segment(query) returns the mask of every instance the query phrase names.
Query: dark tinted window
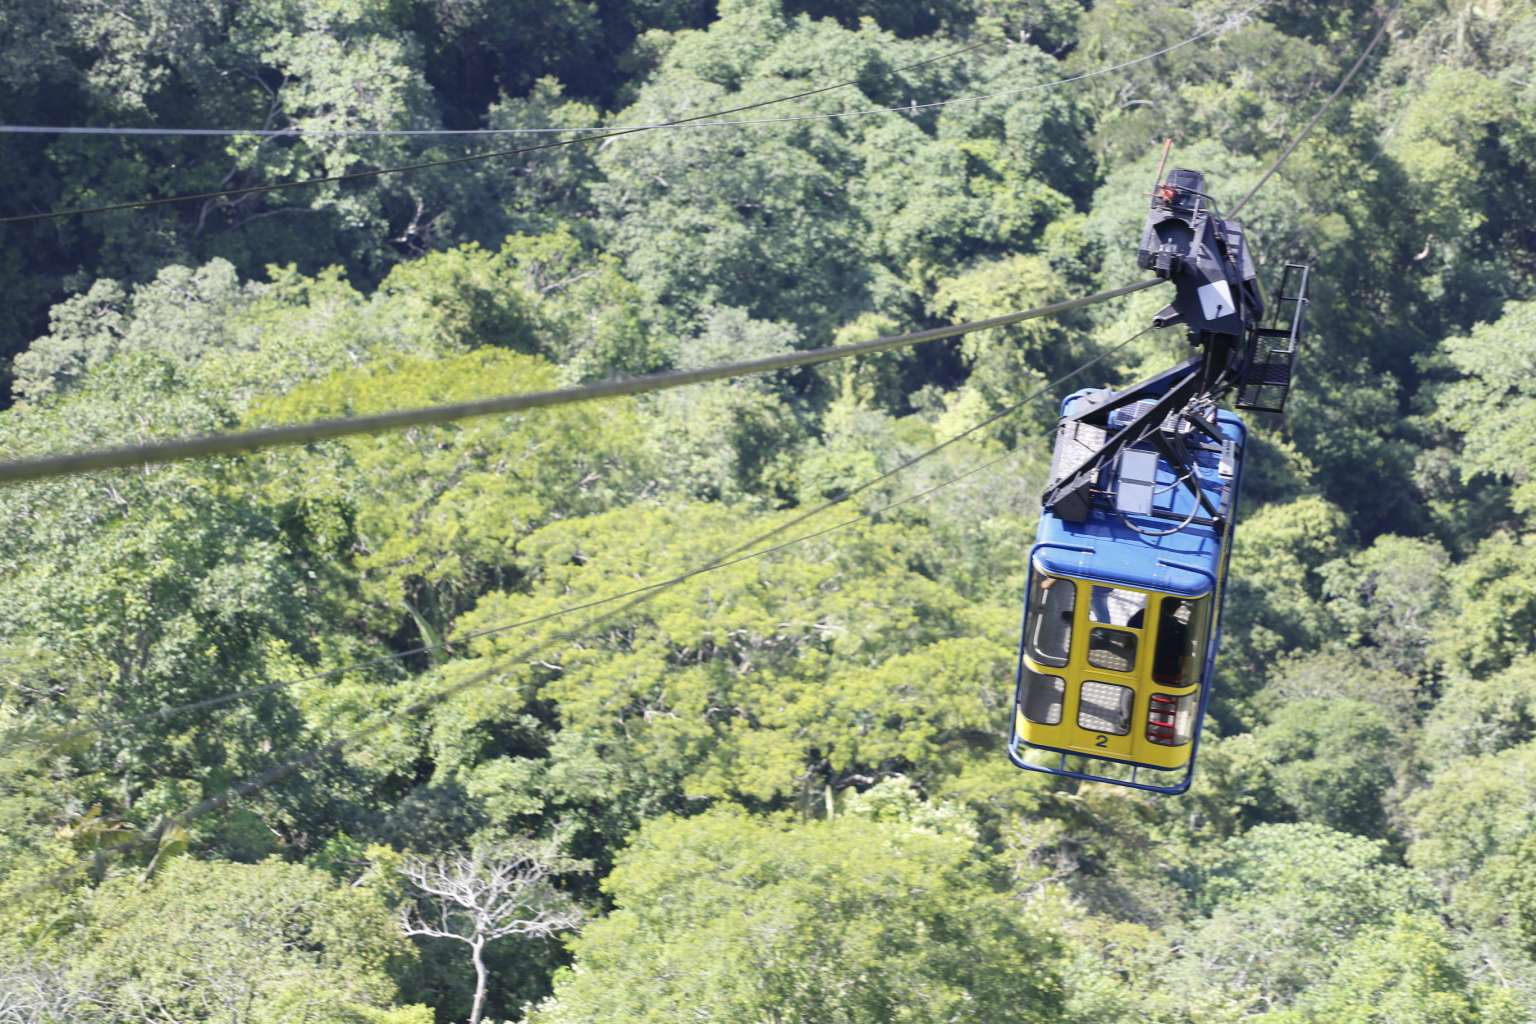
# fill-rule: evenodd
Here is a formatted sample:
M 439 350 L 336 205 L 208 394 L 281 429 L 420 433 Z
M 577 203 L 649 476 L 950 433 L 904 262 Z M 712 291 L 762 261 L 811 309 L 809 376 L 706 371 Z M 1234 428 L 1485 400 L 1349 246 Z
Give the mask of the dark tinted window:
M 1172 686 L 1189 686 L 1199 682 L 1204 660 L 1210 615 L 1211 602 L 1209 596 L 1195 599 L 1168 597 L 1162 598 L 1155 643 L 1152 671 L 1153 681 Z
M 1024 672 L 1024 682 L 1022 700 L 1022 710 L 1026 719 L 1037 724 L 1056 725 L 1061 721 L 1063 698 L 1065 687 L 1064 681 L 1059 677 L 1033 672 L 1026 668 Z
M 1073 581 L 1036 573 L 1029 604 L 1029 613 L 1025 627 L 1026 647 L 1031 657 L 1041 663 L 1056 666 L 1066 666 L 1069 657 L 1076 589 Z

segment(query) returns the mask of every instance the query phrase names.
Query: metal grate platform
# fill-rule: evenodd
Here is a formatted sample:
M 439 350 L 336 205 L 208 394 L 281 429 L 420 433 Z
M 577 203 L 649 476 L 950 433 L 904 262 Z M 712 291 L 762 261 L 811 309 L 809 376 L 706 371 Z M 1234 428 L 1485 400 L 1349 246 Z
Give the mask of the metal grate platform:
M 1279 413 L 1283 411 L 1293 379 L 1296 359 L 1305 324 L 1309 267 L 1298 264 L 1286 264 L 1270 325 L 1251 329 L 1246 343 L 1245 364 L 1236 392 L 1235 405 L 1240 409 Z

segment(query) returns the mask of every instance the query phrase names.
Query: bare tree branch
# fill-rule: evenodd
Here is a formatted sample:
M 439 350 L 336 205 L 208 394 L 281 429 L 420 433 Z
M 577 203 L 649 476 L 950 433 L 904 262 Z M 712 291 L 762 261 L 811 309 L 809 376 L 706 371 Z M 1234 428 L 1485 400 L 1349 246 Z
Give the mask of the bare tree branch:
M 405 935 L 456 940 L 470 946 L 477 982 L 470 1024 L 480 1024 L 488 978 L 483 956 L 484 946 L 503 937 L 546 938 L 579 927 L 585 916 L 570 896 L 558 889 L 550 879 L 557 873 L 584 869 L 586 865 L 561 855 L 558 843 L 524 840 L 516 843 L 474 846 L 470 851 L 407 858 L 400 870 L 412 890 L 413 899 L 400 909 L 400 924 Z

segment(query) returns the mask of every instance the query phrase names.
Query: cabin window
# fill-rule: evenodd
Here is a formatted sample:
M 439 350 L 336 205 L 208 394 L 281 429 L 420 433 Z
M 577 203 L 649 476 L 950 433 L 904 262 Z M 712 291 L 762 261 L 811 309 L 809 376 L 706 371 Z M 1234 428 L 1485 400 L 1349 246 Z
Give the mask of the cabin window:
M 1153 692 L 1149 697 L 1146 734 L 1148 740 L 1163 746 L 1178 746 L 1188 744 L 1193 737 L 1195 716 L 1198 710 L 1199 694 L 1195 692 L 1178 696 Z
M 1089 632 L 1088 661 L 1092 666 L 1112 671 L 1129 673 L 1134 670 L 1137 648 L 1137 634 L 1125 630 L 1096 627 Z
M 1030 612 L 1025 630 L 1028 650 L 1031 657 L 1041 663 L 1059 667 L 1067 665 L 1070 648 L 1076 589 L 1073 581 L 1049 576 L 1036 572 L 1033 591 L 1029 603 Z
M 1130 731 L 1135 692 L 1129 687 L 1101 682 L 1089 681 L 1083 683 L 1079 702 L 1078 723 L 1080 728 L 1097 733 L 1124 735 Z
M 1196 685 L 1200 680 L 1206 650 L 1211 606 L 1211 599 L 1207 596 L 1195 599 L 1168 597 L 1162 598 L 1153 658 L 1152 677 L 1155 682 L 1170 686 Z
M 1090 605 L 1090 622 L 1140 629 L 1143 625 L 1147 598 L 1145 593 L 1107 586 L 1093 585 Z
M 1026 667 L 1024 671 L 1024 691 L 1022 697 L 1022 708 L 1025 718 L 1034 723 L 1045 725 L 1058 725 L 1062 718 L 1062 708 L 1065 683 L 1061 678 L 1031 671 Z
M 1088 661 L 1091 666 L 1118 672 L 1132 672 L 1135 666 L 1138 642 L 1138 635 L 1127 630 L 1143 628 L 1147 599 L 1145 593 L 1107 586 L 1093 585 L 1091 589 L 1089 616 L 1091 622 L 1124 628 L 1094 628 L 1089 632 Z

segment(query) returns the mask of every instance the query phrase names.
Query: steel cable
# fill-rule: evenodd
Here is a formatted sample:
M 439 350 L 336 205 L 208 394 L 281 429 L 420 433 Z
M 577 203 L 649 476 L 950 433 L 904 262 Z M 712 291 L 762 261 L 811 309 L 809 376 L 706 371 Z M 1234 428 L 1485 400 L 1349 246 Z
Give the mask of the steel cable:
M 692 369 L 670 371 L 547 391 L 508 395 L 474 401 L 282 426 L 11 460 L 0 462 L 0 484 L 245 452 L 328 439 L 585 402 L 607 398 L 644 394 L 700 383 L 814 365 L 835 360 L 878 353 L 1065 312 L 1129 294 L 1160 283 L 1155 278 L 1114 289 L 987 319 L 840 345 Z
M 757 119 L 681 121 L 609 126 L 589 126 L 459 129 L 305 129 L 296 127 L 281 129 L 177 128 L 23 125 L 0 124 L 0 134 L 71 135 L 80 136 L 327 138 L 434 137 L 497 137 L 511 135 L 557 134 L 578 132 L 645 131 L 674 128 L 737 127 L 929 110 L 960 103 L 977 102 L 1040 91 L 1120 71 L 1167 54 L 1212 35 L 1226 31 L 1270 1 L 1263 0 L 1202 31 L 1161 48 L 1119 63 L 1034 85 L 934 101 L 893 106 Z
M 499 150 L 403 165 L 228 189 L 222 189 L 91 207 L 0 217 L 0 224 L 29 222 L 187 202 L 270 192 L 319 184 L 370 179 L 392 174 L 467 164 L 477 161 L 518 155 L 624 136 L 653 129 L 643 126 L 613 129 L 596 134 L 513 149 Z M 813 96 L 859 84 L 857 79 L 849 79 L 803 91 L 667 122 L 655 127 L 673 127 Z M 892 73 L 916 69 L 966 54 L 989 44 L 985 41 L 893 69 Z
M 712 120 L 731 114 L 816 95 L 858 83 L 851 80 L 764 101 L 672 121 L 613 128 L 593 128 L 593 134 L 527 147 L 492 151 L 411 164 L 251 186 L 64 210 L 0 217 L 0 224 L 21 223 L 276 191 L 312 185 L 365 179 L 507 157 L 660 129 L 782 123 L 907 112 L 937 108 L 960 102 L 973 102 L 1046 89 L 1107 74 L 1151 60 L 1226 29 L 1270 1 L 1264 0 L 1208 29 L 1163 48 L 1118 64 L 1046 83 L 995 93 L 893 107 L 732 121 Z M 108 134 L 141 135 L 162 134 L 162 130 L 5 125 L 12 133 Z M 911 70 L 970 52 L 988 44 L 984 41 L 951 53 L 891 69 L 895 72 Z M 174 134 L 220 134 L 263 135 L 267 133 L 217 129 L 163 130 Z M 424 130 L 377 130 L 357 132 L 362 135 L 415 134 L 449 134 Z M 273 131 L 274 135 L 300 136 L 316 132 Z M 476 134 L 507 134 L 505 130 L 472 130 Z M 527 129 L 533 131 L 565 132 L 575 129 Z
M 694 569 L 657 583 L 541 617 L 539 622 L 578 610 L 632 598 L 619 606 L 546 640 L 532 644 L 512 656 L 491 656 L 491 664 L 482 671 L 416 701 L 315 750 L 261 772 L 204 799 L 173 818 L 161 821 L 156 836 L 173 827 L 184 827 L 188 822 L 259 790 L 302 768 L 313 766 L 382 731 L 398 718 L 412 717 L 496 678 L 508 665 L 523 662 L 555 643 L 564 643 L 579 638 L 691 578 L 809 540 L 873 517 L 881 512 L 927 496 L 1013 457 L 1023 446 L 1017 446 L 988 461 L 916 493 L 851 518 L 760 551 L 752 549 L 868 489 L 970 435 L 1002 419 L 1148 333 L 1149 326 L 1067 374 L 1042 386 L 1020 401 L 880 475 L 760 535 L 738 545 Z
M 995 459 L 916 494 L 889 503 L 837 523 L 766 548 L 750 549 L 875 487 L 966 438 L 1010 416 L 1050 391 L 1102 362 L 1155 329 L 1148 327 L 1103 351 L 1086 362 L 985 419 L 827 501 L 773 530 L 749 541 L 736 551 L 749 550 L 746 554 L 727 553 L 723 561 L 665 579 L 525 619 L 476 630 L 433 644 L 426 644 L 375 658 L 354 662 L 318 673 L 240 690 L 128 718 L 71 729 L 60 734 L 21 740 L 14 745 L 62 747 L 100 732 L 167 720 L 177 715 L 213 709 L 249 698 L 335 677 L 355 670 L 395 662 L 404 658 L 465 645 L 477 639 L 530 626 L 678 584 L 697 575 L 775 553 L 857 523 L 919 498 L 997 464 Z

